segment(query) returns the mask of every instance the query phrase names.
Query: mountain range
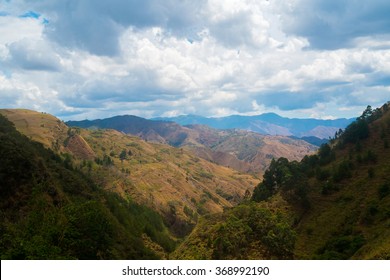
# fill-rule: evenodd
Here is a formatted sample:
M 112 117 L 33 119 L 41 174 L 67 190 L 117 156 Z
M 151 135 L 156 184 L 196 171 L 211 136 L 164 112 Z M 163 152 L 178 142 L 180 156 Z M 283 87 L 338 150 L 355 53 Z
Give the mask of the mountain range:
M 97 130 L 89 130 L 70 127 L 55 117 L 51 115 L 28 110 L 0 110 L 0 114 L 4 115 L 13 122 L 19 131 L 34 140 L 62 155 L 75 166 L 86 173 L 103 189 L 113 191 L 131 199 L 136 202 L 154 209 L 162 215 L 172 231 L 179 235 L 185 234 L 196 222 L 198 215 L 209 213 L 222 212 L 224 208 L 232 206 L 242 200 L 246 191 L 251 191 L 260 179 L 248 174 L 242 174 L 236 171 L 202 159 L 183 149 L 179 149 L 163 144 L 146 142 L 141 139 L 113 129 Z
M 334 136 L 336 131 L 343 129 L 355 119 L 348 119 L 344 118 L 331 120 L 323 120 L 310 118 L 306 119 L 290 118 L 282 117 L 274 113 L 266 113 L 261 115 L 251 116 L 234 115 L 225 117 L 213 118 L 208 118 L 195 115 L 185 115 L 176 117 L 164 118 L 153 118 L 156 120 L 172 121 L 181 125 L 200 124 L 206 125 L 218 129 L 241 129 L 261 133 L 259 134 L 277 135 L 301 137 L 313 136 L 322 139 L 327 139 Z
M 313 146 L 302 140 L 284 136 L 264 135 L 249 131 L 237 129 L 218 130 L 204 125 L 181 125 L 171 122 L 146 120 L 141 118 L 125 116 L 85 123 L 88 129 L 66 123 L 48 114 L 22 109 L 0 109 L 0 210 L 0 254 L 2 259 L 262 259 L 390 259 L 390 160 L 390 102 L 377 109 L 367 108 L 362 115 L 326 143 L 319 147 Z M 228 154 L 235 160 L 250 165 L 257 161 L 265 165 L 261 172 L 247 173 L 212 162 L 210 151 L 224 159 Z M 283 154 L 290 155 L 295 152 L 300 159 L 286 159 Z M 262 154 L 270 161 L 266 163 L 258 156 Z M 196 155 L 205 150 L 203 158 Z
M 66 125 L 77 127 L 92 129 L 114 129 L 122 132 L 140 137 L 144 140 L 151 142 L 171 145 L 171 146 L 185 149 L 206 160 L 211 161 L 224 166 L 233 168 L 241 172 L 251 172 L 260 176 L 268 166 L 272 158 L 285 157 L 291 160 L 301 160 L 305 155 L 316 152 L 318 147 L 307 142 L 301 139 L 284 136 L 268 135 L 264 135 L 251 131 L 239 129 L 217 129 L 204 125 L 189 125 L 183 126 L 171 121 L 165 121 L 149 120 L 133 116 L 118 116 L 101 120 L 69 121 Z

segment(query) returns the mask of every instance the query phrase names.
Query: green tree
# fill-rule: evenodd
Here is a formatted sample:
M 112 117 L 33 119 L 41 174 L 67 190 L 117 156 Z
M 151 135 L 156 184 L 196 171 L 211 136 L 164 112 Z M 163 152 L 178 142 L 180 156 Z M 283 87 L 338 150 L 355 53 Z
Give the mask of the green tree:
M 126 150 L 122 150 L 119 156 L 119 157 L 121 161 L 122 162 L 127 159 L 127 151 Z

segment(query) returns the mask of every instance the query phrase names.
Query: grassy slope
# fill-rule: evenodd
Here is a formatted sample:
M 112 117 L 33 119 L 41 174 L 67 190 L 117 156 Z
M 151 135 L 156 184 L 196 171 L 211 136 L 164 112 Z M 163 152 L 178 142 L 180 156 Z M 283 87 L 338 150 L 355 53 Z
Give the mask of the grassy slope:
M 63 147 L 62 144 L 67 137 L 67 132 L 68 128 L 65 124 L 55 117 L 51 115 L 25 109 L 0 109 L 0 114 L 4 115 L 12 122 L 13 122 L 18 131 L 30 138 L 43 144 L 47 147 L 56 150 Z M 61 152 L 66 151 L 62 149 Z
M 123 197 L 130 197 L 139 203 L 149 206 L 163 214 L 171 227 L 180 235 L 187 233 L 191 226 L 196 223 L 199 214 L 222 212 L 224 207 L 231 207 L 243 198 L 246 190 L 251 190 L 258 183 L 258 179 L 198 158 L 188 152 L 165 145 L 148 143 L 139 139 L 113 130 L 94 130 L 70 129 L 59 120 L 49 115 L 26 110 L 0 110 L 5 115 L 14 122 L 19 130 L 33 139 L 41 142 L 46 146 L 63 153 L 69 153 L 73 155 L 76 167 L 88 174 L 101 186 L 107 190 L 115 191 Z M 114 165 L 95 164 L 94 157 L 102 160 L 105 156 L 110 158 Z M 127 157 L 122 161 L 119 156 L 124 149 Z
M 241 130 L 218 130 L 198 125 L 191 127 L 193 131 L 198 133 L 194 141 L 203 144 L 203 150 L 198 146 L 193 147 L 189 145 L 185 145 L 204 157 L 210 158 L 214 161 L 225 166 L 232 166 L 233 168 L 247 172 L 253 172 L 257 174 L 262 174 L 268 167 L 273 157 L 274 158 L 284 157 L 290 160 L 300 160 L 306 155 L 314 153 L 318 148 L 304 141 L 283 136 L 279 136 L 261 135 L 257 133 Z M 236 159 L 234 162 L 230 157 Z
M 155 212 L 143 206 L 138 205 L 130 200 L 125 200 L 113 193 L 105 191 L 95 185 L 89 177 L 75 170 L 65 161 L 39 143 L 30 140 L 15 130 L 11 122 L 0 115 L 0 177 L 1 181 L 0 188 L 0 255 L 1 259 L 152 259 L 164 256 L 164 252 L 173 250 L 175 243 L 169 236 L 160 216 Z M 150 249 L 153 245 L 161 250 Z
M 199 157 L 242 172 L 251 172 L 261 175 L 269 165 L 272 158 L 285 157 L 291 160 L 300 160 L 304 156 L 317 150 L 317 147 L 310 144 L 304 141 L 283 136 L 267 136 L 245 130 L 239 130 L 235 129 L 227 130 L 218 130 L 202 125 L 192 125 L 184 127 L 172 122 L 164 122 L 152 121 L 132 116 L 118 116 L 113 118 L 91 121 L 69 122 L 70 125 L 85 128 L 110 128 L 140 137 L 149 142 L 168 144 L 177 147 L 187 149 L 194 153 Z
M 342 246 L 342 239 L 348 240 L 362 238 L 364 244 L 349 257 L 359 259 L 390 258 L 390 195 L 386 193 L 386 186 L 390 187 L 390 149 L 387 144 L 390 140 L 390 110 L 382 117 L 370 125 L 370 137 L 361 141 L 361 150 L 357 152 L 356 145 L 350 143 L 342 150 L 336 149 L 336 160 L 321 168 L 331 171 L 341 164 L 341 162 L 349 159 L 352 163 L 351 177 L 334 184 L 339 190 L 326 195 L 322 194 L 322 188 L 326 181 L 311 180 L 312 189 L 309 195 L 313 206 L 300 222 L 297 228 L 298 236 L 296 247 L 296 255 L 301 258 L 310 258 L 316 255 L 320 257 L 333 258 L 329 255 L 324 255 L 327 249 L 330 253 L 335 246 Z M 369 150 L 375 155 L 376 160 L 359 162 L 359 158 L 364 158 Z M 382 187 L 382 196 L 380 193 Z
M 251 240 L 235 246 L 234 241 L 238 238 L 247 237 L 245 226 L 251 225 L 243 218 L 244 224 L 236 224 L 234 218 L 237 207 L 220 214 L 208 216 L 203 218 L 189 237 L 178 248 L 172 255 L 176 258 L 213 258 L 217 241 L 226 236 L 227 250 L 223 257 L 253 259 L 282 257 L 302 259 L 390 259 L 390 111 L 386 111 L 383 117 L 370 124 L 370 133 L 367 139 L 361 140 L 360 145 L 347 144 L 342 149 L 334 147 L 335 157 L 330 163 L 315 166 L 313 170 L 307 170 L 303 164 L 289 163 L 294 168 L 298 168 L 302 172 L 308 172 L 291 177 L 290 171 L 285 167 L 277 172 L 286 172 L 282 181 L 294 178 L 294 188 L 300 185 L 298 181 L 301 177 L 301 185 L 308 178 L 308 190 L 307 197 L 310 204 L 302 204 L 292 200 L 290 185 L 286 186 L 279 185 L 278 190 L 270 199 L 258 203 L 256 207 L 264 208 L 286 217 L 288 223 L 296 233 L 295 247 L 291 255 L 285 254 L 271 255 L 267 249 L 267 245 L 272 244 L 279 246 L 284 243 L 284 238 L 292 235 L 281 235 L 277 242 L 268 243 L 269 239 L 260 237 Z M 341 173 L 344 178 L 340 180 L 334 180 L 332 176 L 337 172 L 345 161 L 350 161 L 349 170 Z M 328 173 L 328 178 L 317 179 L 316 173 L 320 174 L 325 171 Z M 268 236 L 281 231 L 274 230 L 263 233 Z M 247 211 L 248 217 L 254 216 L 253 211 Z M 231 237 L 227 237 L 225 232 L 231 232 Z M 248 235 L 256 234 L 256 229 L 252 228 L 253 232 Z M 223 225 L 225 231 L 217 231 Z M 233 255 L 230 248 L 236 250 Z

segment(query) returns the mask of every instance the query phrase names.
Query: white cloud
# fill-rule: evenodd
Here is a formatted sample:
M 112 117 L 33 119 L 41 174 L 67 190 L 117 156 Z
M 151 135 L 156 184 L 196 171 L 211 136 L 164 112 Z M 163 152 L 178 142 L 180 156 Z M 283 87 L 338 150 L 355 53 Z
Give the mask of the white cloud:
M 6 60 L 7 63 L 15 67 L 17 67 L 23 70 L 50 71 L 60 71 L 61 67 L 61 57 L 53 51 L 48 43 L 41 40 L 28 39 L 24 38 L 24 39 L 12 43 L 8 45 L 8 57 Z
M 86 1 L 67 0 L 63 1 L 18 1 L 8 5 L 10 15 L 0 17 L 0 47 L 0 103 L 3 107 L 22 106 L 52 113 L 66 118 L 101 117 L 118 114 L 131 113 L 147 117 L 190 113 L 204 115 L 251 114 L 273 110 L 283 115 L 316 116 L 323 117 L 342 116 L 346 111 L 335 109 L 349 106 L 359 111 L 364 102 L 379 104 L 387 101 L 390 82 L 390 49 L 388 33 L 373 36 L 361 33 L 348 37 L 348 48 L 324 48 L 320 51 L 313 48 L 313 42 L 320 44 L 318 36 L 308 34 L 306 30 L 319 31 L 310 26 L 314 18 L 302 19 L 291 13 L 298 11 L 298 15 L 308 10 L 303 6 L 304 0 L 278 2 L 274 1 L 173 1 L 146 0 L 137 6 L 132 2 L 119 0 L 111 1 Z M 341 21 L 326 14 L 326 9 L 340 9 L 324 2 L 325 10 L 314 4 L 309 5 L 333 24 L 340 23 L 340 28 L 346 28 L 348 22 L 352 22 L 352 17 Z M 38 18 L 21 18 L 17 16 L 31 10 L 42 15 Z M 50 23 L 44 23 L 42 18 L 47 18 Z
M 41 36 L 43 31 L 43 26 L 39 20 L 32 18 L 23 18 L 11 16 L 0 16 L 0 45 L 3 45 L 12 43 L 17 42 L 24 39 L 35 39 Z

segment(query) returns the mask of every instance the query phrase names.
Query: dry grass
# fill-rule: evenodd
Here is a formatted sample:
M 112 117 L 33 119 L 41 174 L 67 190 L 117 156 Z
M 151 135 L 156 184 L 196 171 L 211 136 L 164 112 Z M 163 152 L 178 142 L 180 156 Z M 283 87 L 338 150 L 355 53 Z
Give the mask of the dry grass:
M 101 187 L 118 193 L 139 203 L 148 205 L 164 215 L 172 215 L 179 220 L 194 224 L 200 214 L 223 212 L 224 207 L 232 207 L 243 198 L 246 190 L 252 190 L 259 183 L 259 179 L 199 158 L 188 151 L 166 145 L 146 142 L 137 137 L 130 136 L 114 130 L 96 130 L 70 129 L 64 123 L 51 115 L 27 110 L 1 110 L 0 112 L 12 121 L 20 132 L 54 150 L 61 153 L 73 154 L 75 167 L 91 174 L 94 179 Z M 95 163 L 94 158 L 102 158 L 109 155 L 115 165 L 104 167 Z M 121 160 L 119 156 L 124 149 L 127 154 L 126 159 Z

